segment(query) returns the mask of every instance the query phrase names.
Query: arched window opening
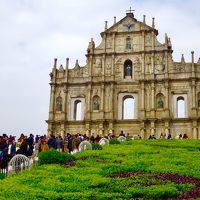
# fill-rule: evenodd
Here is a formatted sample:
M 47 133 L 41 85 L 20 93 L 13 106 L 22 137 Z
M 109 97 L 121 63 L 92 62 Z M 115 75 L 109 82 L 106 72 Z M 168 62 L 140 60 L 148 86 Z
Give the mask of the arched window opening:
M 122 118 L 123 120 L 128 119 L 133 119 L 135 118 L 134 114 L 135 106 L 135 101 L 133 97 L 131 96 L 127 96 L 123 99 L 122 112 Z
M 186 117 L 185 114 L 185 101 L 183 97 L 178 97 L 177 100 L 177 117 L 180 118 L 185 118 Z
M 133 72 L 132 67 L 132 61 L 130 60 L 126 60 L 124 63 L 124 78 L 129 77 L 133 78 L 132 77 L 132 70 Z
M 60 97 L 57 97 L 56 102 L 56 111 L 62 111 L 62 97 L 58 96 Z
M 129 37 L 127 38 L 126 39 L 126 48 L 127 50 L 131 50 L 132 48 L 131 42 L 131 38 Z
M 162 93 L 158 93 L 160 94 L 157 94 L 156 99 L 156 104 L 158 109 L 163 109 L 164 107 L 164 95 Z
M 75 102 L 74 109 L 74 120 L 81 120 L 82 118 L 82 102 L 80 100 L 76 100 Z
M 100 107 L 100 98 L 98 96 L 94 96 L 93 101 L 93 110 L 95 111 L 99 111 Z

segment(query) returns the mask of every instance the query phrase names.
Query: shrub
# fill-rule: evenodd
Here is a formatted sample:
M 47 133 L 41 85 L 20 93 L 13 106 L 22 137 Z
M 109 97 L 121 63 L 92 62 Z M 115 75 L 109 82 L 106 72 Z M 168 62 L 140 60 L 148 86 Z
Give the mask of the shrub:
M 1 173 L 0 174 L 0 180 L 5 178 L 5 175 Z
M 55 150 L 47 150 L 49 151 L 44 151 L 39 153 L 38 158 L 39 156 L 39 164 L 64 164 L 66 162 L 74 161 L 75 159 L 76 158 L 72 155 L 67 153 L 62 153 Z
M 109 142 L 109 144 L 120 144 L 120 142 L 116 139 L 110 139 Z
M 92 149 L 95 150 L 102 150 L 103 149 L 101 145 L 93 143 L 92 145 Z

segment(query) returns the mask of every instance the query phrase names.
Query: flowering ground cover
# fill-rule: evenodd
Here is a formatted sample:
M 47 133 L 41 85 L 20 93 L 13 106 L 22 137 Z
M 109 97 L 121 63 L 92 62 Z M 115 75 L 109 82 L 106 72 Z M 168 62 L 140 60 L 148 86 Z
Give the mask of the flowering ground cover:
M 39 165 L 35 166 L 30 170 L 25 171 L 13 176 L 8 177 L 0 181 L 0 199 L 56 199 L 106 199 L 195 199 L 200 198 L 200 142 L 197 140 L 135 140 L 126 142 L 119 144 L 115 144 L 103 147 L 103 150 L 92 150 L 78 153 L 75 156 L 77 160 L 68 162 L 64 164 L 58 164 Z

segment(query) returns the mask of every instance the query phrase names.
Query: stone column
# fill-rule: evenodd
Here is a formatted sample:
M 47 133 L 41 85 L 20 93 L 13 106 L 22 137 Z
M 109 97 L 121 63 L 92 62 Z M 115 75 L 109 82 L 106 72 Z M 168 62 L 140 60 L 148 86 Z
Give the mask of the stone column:
M 144 119 L 145 115 L 145 93 L 144 82 L 141 82 L 141 114 L 140 118 L 143 119 Z
M 86 106 L 87 114 L 87 118 L 85 119 L 90 120 L 91 118 L 91 84 L 89 84 L 87 88 L 87 101 Z
M 165 122 L 165 132 L 166 138 L 169 134 L 169 122 L 167 122 L 169 121 Z
M 154 118 L 155 116 L 155 84 L 153 81 L 151 84 L 151 117 Z
M 192 80 L 192 109 L 196 108 L 196 84 L 195 80 Z
M 155 69 L 154 65 L 155 61 L 155 56 L 154 52 L 152 52 L 151 57 L 151 72 L 149 72 L 153 75 L 151 76 L 154 80 L 154 75 Z
M 145 75 L 145 55 L 146 54 L 142 53 L 142 66 L 141 79 L 144 79 Z
M 47 128 L 48 135 L 49 137 L 52 133 L 53 134 L 52 126 L 51 122 L 49 123 L 48 121 L 48 130 Z
M 90 123 L 88 122 L 87 121 L 85 125 L 86 135 L 87 137 L 91 137 Z
M 92 70 L 93 66 L 93 57 L 94 56 L 90 55 L 89 60 L 89 76 L 92 77 L 93 69 Z
M 111 72 L 112 80 L 114 80 L 114 71 L 115 59 L 115 55 L 113 53 L 112 58 L 112 66 L 111 70 L 113 70 Z
M 165 55 L 165 77 L 167 80 L 168 76 L 168 52 L 166 50 Z
M 68 106 L 68 100 L 67 98 L 68 94 L 68 90 L 66 85 L 64 91 L 64 96 L 63 101 L 64 99 L 63 103 L 64 111 L 64 120 L 67 120 L 68 110 L 67 112 Z
M 112 104 L 111 109 L 111 119 L 114 120 L 114 110 L 115 106 L 114 101 L 115 103 L 114 98 L 114 86 L 112 81 L 111 85 L 110 90 L 111 88 L 111 100 Z
M 49 120 L 53 120 L 54 116 L 54 111 L 55 97 L 55 85 L 53 84 L 51 84 L 50 100 L 49 113 Z
M 62 138 L 64 138 L 65 132 L 65 125 L 63 123 L 61 126 L 61 132 L 60 133 Z
M 140 136 L 143 138 L 141 139 L 146 139 L 145 134 L 145 124 L 143 120 L 140 125 Z
M 192 135 L 193 139 L 197 139 L 198 138 L 197 135 L 198 132 L 196 131 L 198 130 L 197 127 L 197 121 L 196 120 L 192 122 L 192 127 L 193 125 L 192 131 Z
M 165 83 L 165 105 L 164 103 L 165 109 L 165 117 L 168 118 L 170 117 L 169 108 L 169 84 L 167 80 Z
M 100 104 L 101 102 L 100 106 L 101 116 L 103 120 L 105 118 L 104 114 L 105 114 L 104 110 L 105 112 L 105 86 L 103 83 L 101 86 L 101 100 Z
M 150 128 L 151 132 L 150 130 L 152 136 L 154 134 L 155 136 L 155 121 L 151 121 L 151 127 Z
M 195 77 L 195 72 L 194 59 L 194 51 L 191 52 L 192 58 L 192 77 Z
M 147 99 L 145 99 L 147 103 L 145 104 L 147 105 L 146 110 L 149 111 L 150 111 L 150 93 L 151 93 L 150 89 L 151 91 L 150 87 L 146 89 Z
M 113 53 L 115 53 L 115 35 L 116 37 L 115 31 L 112 36 L 112 43 L 113 49 Z

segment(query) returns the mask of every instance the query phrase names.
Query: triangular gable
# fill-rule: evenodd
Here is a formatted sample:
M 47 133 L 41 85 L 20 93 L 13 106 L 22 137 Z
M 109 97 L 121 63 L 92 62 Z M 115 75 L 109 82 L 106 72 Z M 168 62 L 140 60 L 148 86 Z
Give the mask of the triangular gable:
M 147 30 L 153 30 L 153 28 L 147 25 L 142 22 L 138 21 L 133 16 L 127 15 L 115 24 L 113 25 L 102 33 L 106 33 L 118 32 L 135 31 L 139 31 L 142 29 L 140 28 Z

